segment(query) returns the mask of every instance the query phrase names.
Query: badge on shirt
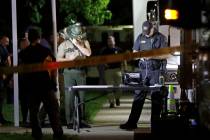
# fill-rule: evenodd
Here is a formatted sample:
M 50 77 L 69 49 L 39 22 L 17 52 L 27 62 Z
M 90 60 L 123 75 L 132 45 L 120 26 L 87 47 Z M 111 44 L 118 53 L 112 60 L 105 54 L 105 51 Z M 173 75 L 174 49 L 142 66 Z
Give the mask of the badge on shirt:
M 139 43 L 144 44 L 147 42 L 145 40 L 140 40 L 142 41 Z

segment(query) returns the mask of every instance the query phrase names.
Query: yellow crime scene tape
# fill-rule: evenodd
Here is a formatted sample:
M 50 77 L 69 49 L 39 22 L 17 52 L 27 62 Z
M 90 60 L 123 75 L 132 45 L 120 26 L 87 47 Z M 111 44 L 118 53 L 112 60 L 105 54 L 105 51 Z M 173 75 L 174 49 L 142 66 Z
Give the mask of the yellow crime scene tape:
M 92 66 L 102 64 L 117 62 L 133 60 L 133 59 L 140 58 L 156 57 L 161 56 L 173 54 L 174 52 L 178 52 L 182 51 L 182 47 L 178 46 L 179 47 L 170 47 L 166 48 L 154 49 L 149 51 L 145 51 L 135 52 L 136 53 L 130 52 L 112 55 L 97 56 L 87 57 L 86 59 L 82 59 L 71 61 L 55 62 L 43 63 L 33 64 L 21 65 L 9 67 L 10 66 L 2 67 L 0 69 L 0 74 L 4 74 L 21 73 L 25 73 L 41 71 L 48 70 L 56 69 L 69 68 L 87 66 Z

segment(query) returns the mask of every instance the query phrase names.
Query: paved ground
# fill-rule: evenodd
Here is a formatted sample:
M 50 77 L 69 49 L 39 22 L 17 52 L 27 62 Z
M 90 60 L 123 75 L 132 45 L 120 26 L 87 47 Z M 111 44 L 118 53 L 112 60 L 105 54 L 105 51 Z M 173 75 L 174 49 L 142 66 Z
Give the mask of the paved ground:
M 135 131 L 123 131 L 118 128 L 119 127 L 113 126 L 93 126 L 92 128 L 86 129 L 80 129 L 80 133 L 71 129 L 66 129 L 66 127 L 62 127 L 64 128 L 64 133 L 67 135 L 75 135 L 79 136 L 79 139 L 82 140 L 91 140 L 95 139 L 96 140 L 98 139 L 103 140 L 107 139 L 111 140 L 111 138 L 116 138 L 119 140 L 133 140 L 134 132 Z M 18 127 L 0 127 L 0 132 L 3 133 L 21 133 L 19 134 L 26 133 L 31 133 L 31 129 L 29 129 Z M 51 128 L 43 128 L 43 133 L 47 134 L 51 134 L 52 132 Z
M 132 101 L 132 96 L 126 96 L 121 98 L 121 105 L 118 107 L 109 109 L 109 104 L 104 104 L 103 108 L 100 110 L 94 120 L 94 123 L 92 124 L 92 128 L 86 129 L 81 129 L 80 133 L 71 129 L 66 129 L 65 125 L 64 128 L 64 133 L 68 135 L 78 135 L 80 140 L 99 140 L 97 139 L 104 140 L 108 140 L 106 139 L 112 140 L 116 139 L 121 140 L 133 140 L 135 135 L 135 133 L 139 133 L 146 132 L 146 133 L 150 132 L 150 111 L 151 105 L 149 100 L 146 100 L 142 114 L 139 122 L 138 129 L 134 131 L 127 131 L 119 129 L 119 124 L 126 122 L 128 118 L 128 116 L 130 112 Z M 8 132 L 15 133 L 28 133 L 32 131 L 29 129 L 17 127 L 6 127 L 0 126 L 0 133 Z M 43 128 L 43 132 L 46 133 L 52 133 L 52 132 L 51 128 Z
M 121 105 L 118 107 L 113 108 L 109 108 L 109 104 L 108 103 L 104 104 L 103 108 L 100 110 L 94 120 L 94 124 L 111 124 L 120 125 L 118 124 L 126 122 L 130 113 L 132 104 L 132 96 L 125 96 L 123 97 L 122 97 L 120 101 L 121 101 Z M 139 121 L 140 124 L 146 124 L 150 123 L 151 105 L 149 100 L 146 100 L 144 106 L 144 110 L 143 108 L 142 114 Z

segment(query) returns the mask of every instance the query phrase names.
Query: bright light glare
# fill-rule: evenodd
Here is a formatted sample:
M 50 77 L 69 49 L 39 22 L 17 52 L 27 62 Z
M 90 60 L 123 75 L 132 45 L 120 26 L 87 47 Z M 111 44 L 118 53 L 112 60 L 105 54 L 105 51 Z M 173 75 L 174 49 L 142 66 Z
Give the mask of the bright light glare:
M 166 9 L 164 13 L 165 13 L 165 19 L 170 20 L 177 20 L 179 17 L 179 12 L 177 10 L 173 9 Z
M 175 51 L 173 55 L 180 55 L 180 52 L 176 51 Z

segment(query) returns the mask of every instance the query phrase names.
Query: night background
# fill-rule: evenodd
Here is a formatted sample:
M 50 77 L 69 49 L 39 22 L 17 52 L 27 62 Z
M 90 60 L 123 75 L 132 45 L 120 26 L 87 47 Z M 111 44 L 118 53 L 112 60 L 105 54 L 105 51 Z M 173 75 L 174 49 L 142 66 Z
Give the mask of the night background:
M 52 30 L 51 1 L 52 0 L 46 0 L 44 6 L 43 4 L 43 8 L 39 10 L 38 8 L 37 8 L 43 17 L 40 22 L 41 23 L 32 23 L 30 20 L 30 16 L 31 18 L 32 11 L 31 7 L 27 6 L 28 5 L 28 0 L 17 0 L 17 17 L 18 35 L 21 36 L 28 26 L 32 25 L 36 25 L 40 26 L 43 30 L 49 29 L 47 30 Z M 112 15 L 112 19 L 106 20 L 105 21 L 102 25 L 129 25 L 133 24 L 132 13 L 132 1 L 130 0 L 120 0 L 120 2 L 117 0 L 110 0 L 110 4 L 109 2 L 107 9 L 111 11 Z M 11 38 L 11 31 L 12 25 L 11 16 L 11 0 L 1 0 L 0 3 L 0 35 L 5 34 L 9 35 Z M 65 13 L 60 12 L 60 0 L 57 0 L 57 26 L 58 30 L 63 29 L 61 28 L 65 27 L 64 18 L 66 17 Z M 37 0 L 32 0 L 29 2 L 34 3 L 38 3 Z M 84 23 L 89 24 L 85 22 L 87 21 L 81 21 Z

